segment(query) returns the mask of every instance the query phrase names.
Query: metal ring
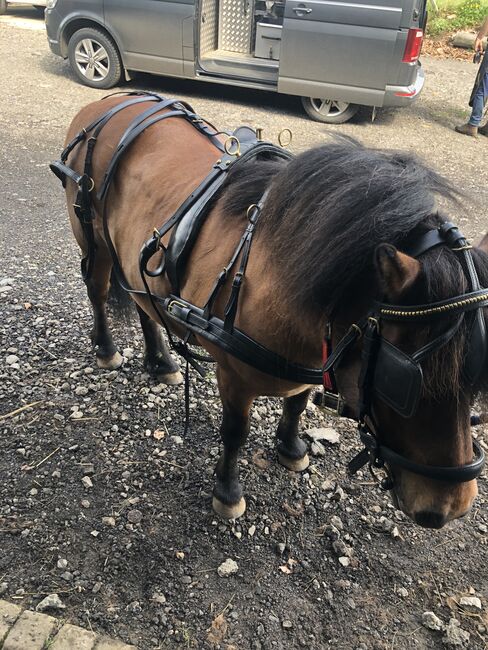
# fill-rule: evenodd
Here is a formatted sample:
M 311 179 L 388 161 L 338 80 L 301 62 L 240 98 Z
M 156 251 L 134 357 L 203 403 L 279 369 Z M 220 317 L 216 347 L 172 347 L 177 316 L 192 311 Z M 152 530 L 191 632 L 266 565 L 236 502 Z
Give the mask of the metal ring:
M 291 143 L 293 138 L 293 134 L 291 130 L 288 128 L 284 128 L 278 135 L 278 139 L 279 145 L 283 148 L 288 147 Z M 288 134 L 288 140 L 284 142 L 284 135 L 285 135 Z
M 79 189 L 82 190 L 82 183 L 84 178 L 88 178 L 89 182 L 90 180 L 91 185 L 88 190 L 89 194 L 94 189 L 95 185 L 94 179 L 86 175 L 85 175 L 81 177 L 77 184 Z
M 246 214 L 249 221 L 251 218 L 251 211 L 260 209 L 258 205 L 254 203 L 248 207 Z
M 241 155 L 241 148 L 239 139 L 236 136 L 232 135 L 225 140 L 224 145 L 225 154 L 237 157 Z M 233 152 L 232 149 L 233 144 L 235 144 L 236 148 Z

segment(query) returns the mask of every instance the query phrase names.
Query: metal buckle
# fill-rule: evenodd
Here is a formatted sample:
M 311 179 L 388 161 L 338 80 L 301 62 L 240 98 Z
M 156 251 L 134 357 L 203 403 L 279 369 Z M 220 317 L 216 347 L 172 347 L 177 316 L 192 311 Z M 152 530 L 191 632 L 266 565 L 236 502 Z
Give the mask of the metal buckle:
M 173 310 L 173 306 L 176 305 L 180 307 L 182 309 L 186 309 L 187 307 L 186 305 L 181 302 L 177 300 L 173 300 L 168 304 L 167 311 L 168 313 L 172 315 L 174 314 Z
M 322 395 L 322 399 L 321 404 L 316 404 L 326 412 L 336 416 L 342 417 L 346 404 L 344 398 L 340 394 L 336 394 L 329 391 L 324 390 Z M 326 396 L 331 402 L 335 401 L 334 405 L 324 403 Z

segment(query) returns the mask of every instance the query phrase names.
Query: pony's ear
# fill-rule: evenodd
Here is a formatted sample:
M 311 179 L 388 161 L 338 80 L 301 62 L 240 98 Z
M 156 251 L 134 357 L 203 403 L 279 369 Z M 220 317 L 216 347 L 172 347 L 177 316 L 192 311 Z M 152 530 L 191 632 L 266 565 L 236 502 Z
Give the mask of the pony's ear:
M 420 264 L 416 259 L 398 251 L 394 246 L 387 244 L 380 244 L 375 251 L 376 264 L 384 293 L 392 301 L 397 300 L 407 288 L 411 286 L 418 276 L 420 271 Z
M 487 253 L 488 253 L 488 231 L 486 234 L 476 247 Z

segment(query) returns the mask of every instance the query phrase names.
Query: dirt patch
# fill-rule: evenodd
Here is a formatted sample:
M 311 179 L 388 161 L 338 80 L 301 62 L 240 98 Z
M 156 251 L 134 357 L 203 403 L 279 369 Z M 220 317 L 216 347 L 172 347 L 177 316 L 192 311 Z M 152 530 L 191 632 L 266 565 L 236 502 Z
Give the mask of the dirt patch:
M 430 56 L 434 58 L 443 59 L 453 59 L 461 61 L 472 61 L 474 53 L 472 49 L 459 48 L 452 45 L 452 39 L 455 33 L 454 32 L 437 37 L 426 36 L 423 42 L 422 49 L 422 54 Z

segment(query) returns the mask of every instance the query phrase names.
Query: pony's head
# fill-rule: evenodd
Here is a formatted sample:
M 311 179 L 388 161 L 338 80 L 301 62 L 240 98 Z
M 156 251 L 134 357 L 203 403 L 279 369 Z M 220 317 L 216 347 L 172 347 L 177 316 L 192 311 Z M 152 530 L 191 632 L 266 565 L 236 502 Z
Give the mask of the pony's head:
M 488 384 L 488 362 L 486 342 L 486 309 L 471 309 L 477 304 L 462 297 L 471 289 L 469 276 L 459 252 L 436 249 L 416 258 L 401 252 L 391 245 L 384 244 L 377 247 L 375 254 L 377 280 L 381 291 L 381 299 L 391 305 L 376 308 L 378 319 L 370 328 L 377 337 L 376 366 L 367 380 L 370 393 L 365 428 L 373 434 L 371 440 L 379 446 L 378 457 L 385 462 L 389 477 L 387 482 L 396 505 L 420 525 L 437 528 L 468 512 L 477 494 L 476 476 L 481 468 L 473 449 L 470 420 L 471 405 L 477 395 L 482 395 Z M 337 380 L 349 403 L 355 405 L 358 416 L 365 407 L 361 381 L 356 381 L 365 373 L 365 348 L 369 345 L 365 336 L 345 358 L 345 363 L 337 370 Z M 488 286 L 488 256 L 480 249 L 469 252 L 482 285 Z
M 488 287 L 488 236 L 467 257 L 447 236 L 446 245 L 418 248 L 430 232 L 449 230 L 437 210 L 436 195 L 456 202 L 457 193 L 447 181 L 410 154 L 368 149 L 352 141 L 339 141 L 302 154 L 275 175 L 259 227 L 273 239 L 272 260 L 281 271 L 286 259 L 287 296 L 307 323 L 330 321 L 334 349 L 354 323 L 362 336 L 356 336 L 334 370 L 339 391 L 364 425 L 366 444 L 383 446 L 369 457 L 385 461 L 394 500 L 401 509 L 420 525 L 439 528 L 449 521 L 467 513 L 478 491 L 475 476 L 479 473 L 470 430 L 470 408 L 476 397 L 484 394 L 488 384 L 488 360 L 473 323 L 478 318 L 487 321 L 486 301 L 477 309 L 448 308 L 431 318 L 402 318 L 405 308 L 455 301 L 474 289 L 468 258 L 472 260 L 481 287 Z M 400 318 L 374 313 L 379 304 L 389 303 Z M 375 362 L 365 367 L 366 356 L 371 356 Z M 370 376 L 377 364 L 377 376 Z M 373 327 L 367 319 L 373 314 Z

